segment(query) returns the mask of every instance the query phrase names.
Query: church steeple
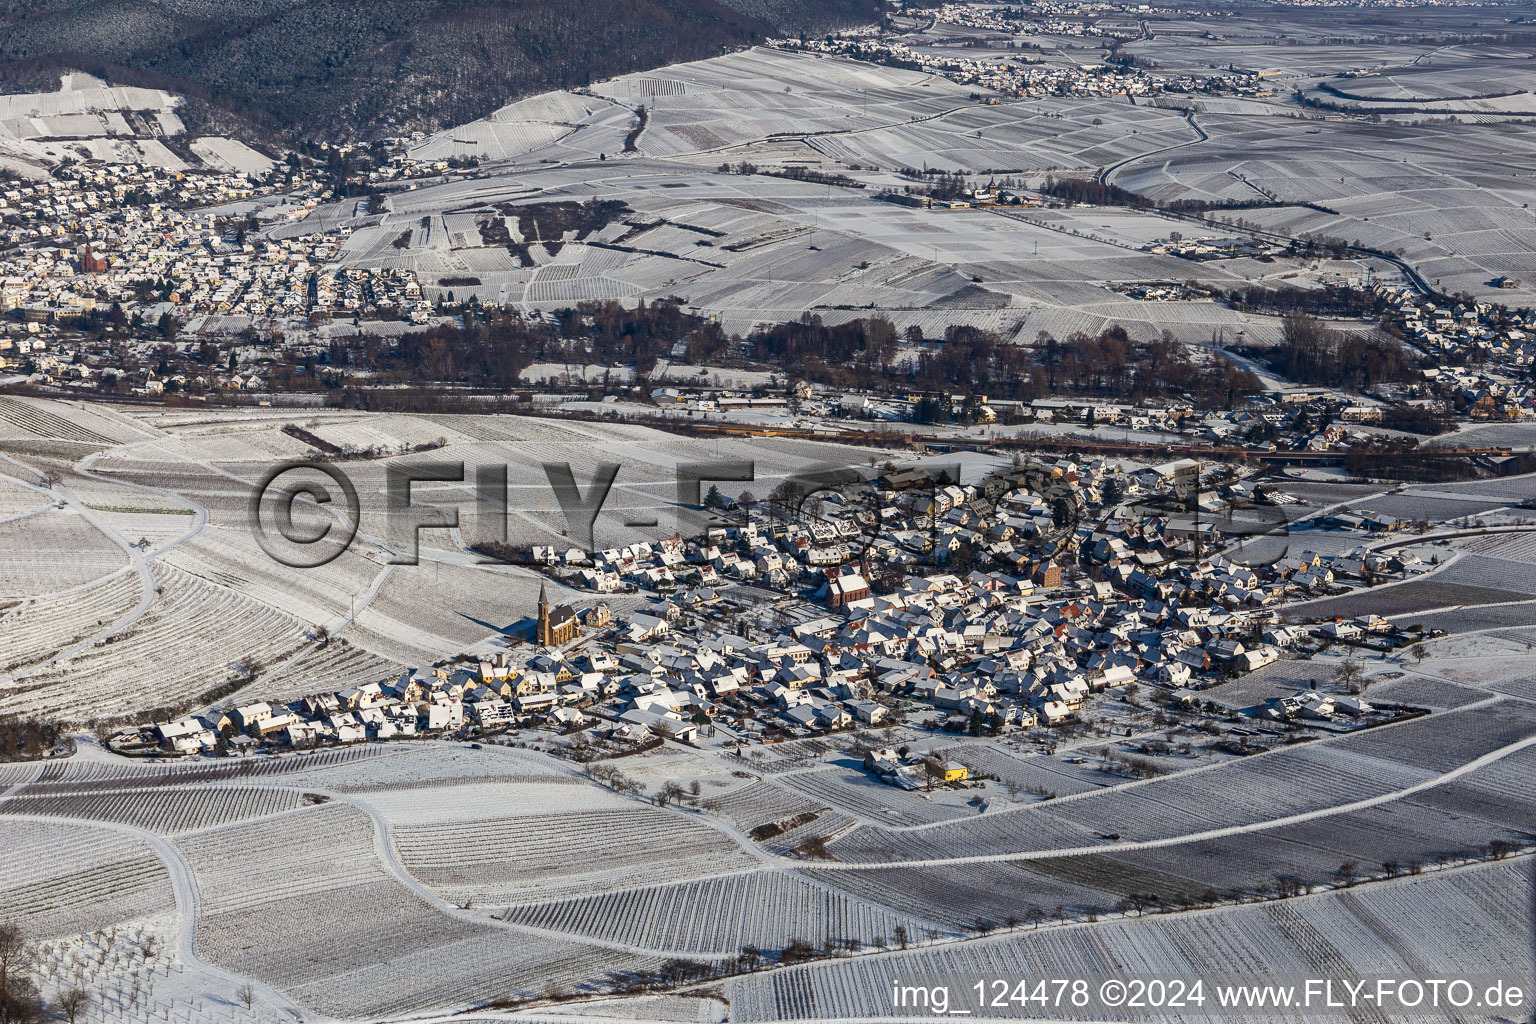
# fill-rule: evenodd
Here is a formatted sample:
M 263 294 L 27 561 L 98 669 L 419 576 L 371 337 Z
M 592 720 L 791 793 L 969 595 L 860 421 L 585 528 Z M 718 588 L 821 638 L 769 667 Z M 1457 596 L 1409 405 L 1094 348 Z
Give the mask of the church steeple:
M 550 642 L 550 627 L 549 606 L 547 598 L 547 584 L 541 582 L 537 613 L 537 619 L 536 642 L 541 646 L 548 646 Z

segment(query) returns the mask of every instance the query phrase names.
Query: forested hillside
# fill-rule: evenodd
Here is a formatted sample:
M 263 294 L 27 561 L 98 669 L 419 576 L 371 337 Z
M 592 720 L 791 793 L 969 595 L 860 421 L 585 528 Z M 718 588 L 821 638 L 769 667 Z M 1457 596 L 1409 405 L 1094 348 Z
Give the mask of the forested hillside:
M 576 87 L 617 74 L 716 54 L 725 48 L 750 44 L 776 32 L 797 32 L 875 18 L 876 0 L 481 0 L 245 0 L 0 0 L 0 84 L 6 91 L 48 87 L 54 71 L 68 67 L 104 75 L 117 83 L 162 86 L 206 100 L 270 131 L 309 136 L 365 136 L 407 129 L 431 129 L 474 119 L 518 96 L 559 87 Z

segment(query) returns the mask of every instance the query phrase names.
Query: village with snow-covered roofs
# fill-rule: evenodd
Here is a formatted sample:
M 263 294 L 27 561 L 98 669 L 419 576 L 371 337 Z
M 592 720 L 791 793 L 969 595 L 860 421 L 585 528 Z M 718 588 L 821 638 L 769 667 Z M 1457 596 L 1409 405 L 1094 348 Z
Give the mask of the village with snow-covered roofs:
M 73 325 L 84 319 L 111 320 L 114 327 L 160 323 L 163 316 L 192 332 L 235 334 L 244 329 L 302 330 L 314 316 L 354 316 L 387 308 L 403 321 L 425 323 L 430 307 L 423 307 L 414 274 L 376 268 L 340 268 L 339 257 L 347 231 L 321 231 L 274 239 L 257 237 L 254 216 L 234 217 L 228 212 L 241 203 L 271 198 L 283 186 L 278 220 L 303 218 L 332 193 L 319 185 L 211 171 L 172 171 L 151 166 L 106 164 L 63 167 L 48 181 L 0 181 L 0 239 L 7 247 L 0 259 L 0 313 L 11 314 L 0 340 L 0 361 L 32 350 L 17 345 L 17 335 L 34 340 L 77 338 Z M 60 367 L 57 359 L 42 359 L 38 370 L 46 377 Z M 91 379 L 92 374 L 64 371 L 60 378 Z M 217 205 L 222 213 L 201 212 Z
M 1113 63 L 1046 64 L 1027 47 L 999 55 L 963 56 L 923 39 L 891 40 L 850 33 L 826 38 L 774 40 L 769 44 L 788 49 L 852 56 L 862 60 L 935 72 L 958 84 L 984 87 L 1000 95 L 1024 98 L 1047 96 L 1148 96 L 1163 92 L 1213 91 L 1238 95 L 1259 95 L 1262 89 L 1259 72 L 1236 68 L 1206 70 L 1200 73 L 1175 73 Z M 1103 23 L 1081 17 L 1090 6 L 1100 15 L 1122 12 L 1133 17 L 1150 9 L 1145 5 L 1040 5 L 1027 10 L 961 3 L 942 5 L 934 16 L 935 24 L 957 29 L 974 28 L 986 33 L 1005 33 L 1021 40 L 1042 33 L 1057 37 L 1136 38 L 1124 23 Z M 1190 18 L 1212 17 L 1211 11 L 1190 11 Z
M 723 524 L 696 538 L 641 542 L 597 553 L 534 546 L 528 554 L 552 577 L 595 596 L 586 609 L 541 603 L 492 648 L 403 673 L 396 681 L 315 694 L 286 704 L 252 701 L 183 719 L 125 730 L 111 741 L 120 752 L 156 755 L 241 752 L 438 735 L 484 737 L 515 728 L 554 730 L 576 760 L 608 756 L 663 739 L 730 748 L 858 729 L 900 726 L 931 732 L 1038 733 L 1095 723 L 1110 692 L 1126 703 L 1140 690 L 1156 695 L 1154 704 L 1201 706 L 1200 691 L 1293 655 L 1339 644 L 1388 651 L 1417 642 L 1421 634 L 1370 615 L 1309 628 L 1284 624 L 1269 608 L 1298 597 L 1338 594 L 1423 572 L 1430 566 L 1410 553 L 1373 553 L 1363 541 L 1406 525 L 1362 512 L 1324 515 L 1313 526 L 1358 533 L 1363 543 L 1344 554 L 1325 557 L 1305 549 L 1303 520 L 1274 556 L 1250 564 L 1216 553 L 1234 539 L 1199 515 L 1285 502 L 1288 495 L 1246 483 L 1228 467 L 1189 460 L 1136 468 L 1111 460 L 1028 459 L 963 485 L 932 469 L 889 470 L 864 487 L 806 497 L 787 490 L 748 509 L 714 491 L 706 503 L 723 511 Z M 1366 702 L 1299 696 L 1254 710 L 1264 722 L 1384 721 Z M 883 764 L 876 773 L 896 786 L 912 783 L 912 772 Z M 647 599 L 615 616 L 606 601 L 620 593 Z M 1210 499 L 1187 499 L 1196 484 Z

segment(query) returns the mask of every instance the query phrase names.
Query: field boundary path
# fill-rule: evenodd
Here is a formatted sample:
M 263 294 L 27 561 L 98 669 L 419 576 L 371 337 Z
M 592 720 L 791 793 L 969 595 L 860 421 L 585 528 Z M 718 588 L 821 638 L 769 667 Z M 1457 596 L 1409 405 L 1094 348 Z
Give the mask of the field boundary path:
M 0 818 L 50 823 L 76 828 L 99 828 L 142 839 L 166 868 L 176 905 L 178 954 L 186 965 L 228 982 L 232 987 L 248 983 L 260 994 L 261 999 L 298 1021 L 310 1020 L 308 1013 L 279 989 L 255 978 L 229 971 L 201 958 L 197 950 L 196 925 L 199 901 L 192 871 L 170 837 L 131 825 L 102 819 L 85 819 L 64 815 L 0 812 Z
M 141 586 L 140 600 L 135 607 L 101 630 L 37 663 L 30 665 L 11 676 L 15 681 L 28 678 L 95 646 L 99 641 L 121 633 L 150 610 L 158 597 L 159 588 L 152 569 L 154 560 L 167 551 L 201 534 L 208 524 L 208 512 L 206 508 L 166 489 L 116 479 L 91 472 L 90 466 L 107 451 L 115 453 L 140 445 L 159 443 L 160 438 L 121 445 L 86 456 L 75 465 L 74 472 L 87 479 L 150 493 L 173 501 L 193 512 L 193 523 L 183 534 L 146 550 L 132 543 L 119 533 L 94 510 L 61 483 L 53 482 L 46 487 L 7 476 L 16 483 L 49 494 L 53 499 L 77 511 L 91 526 L 123 550 L 129 559 L 131 570 L 138 574 Z M 47 478 L 26 464 L 1 452 L 0 458 L 42 478 Z

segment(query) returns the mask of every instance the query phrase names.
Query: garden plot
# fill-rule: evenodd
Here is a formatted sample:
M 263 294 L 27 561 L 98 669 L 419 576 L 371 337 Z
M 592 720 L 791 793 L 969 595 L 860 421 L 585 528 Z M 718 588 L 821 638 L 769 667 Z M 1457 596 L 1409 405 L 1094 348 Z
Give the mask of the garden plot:
M 183 962 L 176 942 L 182 921 L 176 914 L 161 914 L 42 942 L 35 946 L 36 975 L 41 982 L 45 1001 L 55 1006 L 62 991 L 73 985 L 83 986 L 93 1000 L 78 1017 L 79 1024 L 146 1024 L 173 1021 L 183 1024 L 258 1024 L 276 1009 L 258 997 L 249 1010 L 228 997 L 228 980 L 197 964 Z
M 839 940 L 855 940 L 866 946 L 886 943 L 898 925 L 917 935 L 921 923 L 782 871 L 766 869 L 679 884 L 626 890 L 590 897 L 511 908 L 506 920 L 606 941 L 683 953 L 731 954 L 749 944 L 762 949 L 779 949 L 800 938 L 820 947 Z
M 127 554 L 73 508 L 62 508 L 26 518 L 0 523 L 0 597 L 29 597 L 84 585 L 120 570 L 128 563 Z
M 658 790 L 668 782 L 678 782 L 687 787 L 688 783 L 710 779 L 722 781 L 728 778 L 727 770 L 716 756 L 679 744 L 666 744 L 660 747 L 623 759 L 620 766 L 623 774 L 648 791 Z
M 661 883 L 681 877 L 706 877 L 752 867 L 757 862 L 723 834 L 699 822 L 591 789 L 585 791 L 549 785 L 505 785 L 488 787 L 466 806 L 460 798 L 467 787 L 458 787 L 450 797 L 442 791 L 409 795 L 417 808 L 408 811 L 396 800 L 384 806 L 402 862 L 411 873 L 446 899 L 478 905 L 533 901 Z
M 1506 973 L 1527 955 L 1525 909 L 1530 888 L 1528 864 L 1505 862 L 1268 904 L 1233 907 L 1199 914 L 1106 921 L 1098 925 L 1028 931 L 956 945 L 816 965 L 735 980 L 726 985 L 734 1020 L 763 1021 L 820 1018 L 876 1019 L 890 1016 L 890 978 L 1194 977 L 1244 982 L 1283 975 L 1429 977 L 1425 972 Z M 1247 1016 L 1225 1010 L 1224 1020 L 1273 1020 L 1272 1011 Z
M 6 869 L 0 885 L 0 919 L 17 924 L 34 940 L 111 926 L 125 920 L 174 908 L 174 899 L 168 872 L 150 847 L 138 838 L 81 823 L 47 822 L 0 814 L 0 844 L 6 851 Z
M 823 810 L 812 819 L 762 841 L 761 846 L 763 850 L 780 857 L 800 858 L 805 856 L 805 844 L 811 842 L 825 844 L 860 827 L 857 819 L 837 810 Z
M 819 765 L 828 757 L 843 752 L 841 747 L 835 739 L 811 738 L 784 742 L 761 749 L 751 749 L 747 751 L 747 767 L 756 772 L 777 773 Z

